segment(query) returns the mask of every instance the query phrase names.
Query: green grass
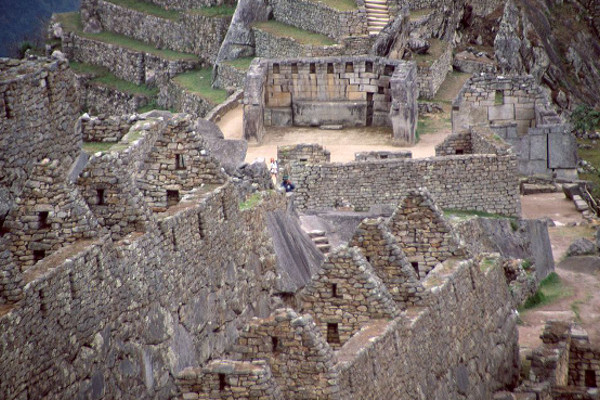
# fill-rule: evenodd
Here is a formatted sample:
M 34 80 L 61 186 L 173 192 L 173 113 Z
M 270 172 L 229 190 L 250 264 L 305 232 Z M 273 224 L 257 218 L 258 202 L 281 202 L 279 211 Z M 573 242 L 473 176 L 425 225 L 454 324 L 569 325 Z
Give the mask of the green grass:
M 425 67 L 431 66 L 436 60 L 440 58 L 443 53 L 450 44 L 441 40 L 431 38 L 433 39 L 428 39 L 431 44 L 431 46 L 426 54 L 415 54 L 414 58 L 418 65 L 418 66 Z
M 503 91 L 497 90 L 495 93 L 494 105 L 503 105 L 504 103 L 504 95 Z
M 248 197 L 249 198 L 245 201 L 240 203 L 239 205 L 239 209 L 241 210 L 245 210 L 250 209 L 254 207 L 259 204 L 262 200 L 262 196 L 260 192 L 257 192 Z
M 254 59 L 254 57 L 246 57 L 242 58 L 239 58 L 234 60 L 226 61 L 224 62 L 227 64 L 235 68 L 240 70 L 247 71 L 251 63 Z
M 266 22 L 262 22 L 252 25 L 256 28 L 276 36 L 290 38 L 302 44 L 307 45 L 327 46 L 336 44 L 333 40 L 326 36 L 299 29 L 293 26 L 288 25 L 272 20 Z
M 198 94 L 205 99 L 211 101 L 212 103 L 219 104 L 225 101 L 227 97 L 226 91 L 221 89 L 214 89 L 211 87 L 212 81 L 212 69 L 202 69 L 193 71 L 178 75 L 173 80 L 180 86 L 186 90 Z
M 415 10 L 411 10 L 409 14 L 409 18 L 410 20 L 414 20 L 427 15 L 431 14 L 434 10 L 431 8 L 424 8 L 426 9 Z
M 209 17 L 224 17 L 233 16 L 236 7 L 232 6 L 223 4 L 218 6 L 209 7 L 205 7 L 193 10 L 191 10 L 191 13 L 197 14 Z
M 483 273 L 484 272 L 495 266 L 497 263 L 497 259 L 493 258 L 484 258 L 480 263 L 480 269 Z
M 133 83 L 115 77 L 112 73 L 108 73 L 108 74 L 94 78 L 91 82 L 99 83 L 105 86 L 110 87 L 122 92 L 134 94 L 138 94 L 143 95 L 147 97 L 155 97 L 158 93 L 158 88 L 151 88 L 145 85 L 137 85 Z
M 539 288 L 537 292 L 525 301 L 525 302 L 519 309 L 519 311 L 523 311 L 543 306 L 551 303 L 559 299 L 572 295 L 572 289 L 564 286 L 563 282 L 557 274 L 553 272 L 540 282 Z
M 106 68 L 99 66 L 83 63 L 71 61 L 69 63 L 70 68 L 77 74 L 93 75 L 93 77 L 104 76 L 110 73 Z
M 320 0 L 316 2 L 318 2 L 322 3 L 328 6 L 333 9 L 340 11 L 353 11 L 358 10 L 357 6 L 356 1 L 352 0 Z
M 107 0 L 108 2 L 147 14 L 171 20 L 179 20 L 181 15 L 180 12 L 173 10 L 167 10 L 159 6 L 152 3 L 148 2 L 133 0 Z
M 117 143 L 113 142 L 83 142 L 82 147 L 85 152 L 89 154 L 93 154 L 97 152 L 103 151 L 107 151 Z
M 488 218 L 499 219 L 509 219 L 514 220 L 514 217 L 509 217 L 498 214 L 490 213 L 481 211 L 471 210 L 444 209 L 443 213 L 446 218 L 451 217 L 459 219 L 464 220 L 474 217 Z
M 131 144 L 132 143 L 141 137 L 141 131 L 132 131 L 130 130 L 121 140 L 121 141 L 113 146 L 110 150 L 113 151 L 121 151 L 127 149 Z
M 159 57 L 170 60 L 196 60 L 199 58 L 192 54 L 182 53 L 170 50 L 162 49 L 158 49 L 146 43 L 129 38 L 125 36 L 106 31 L 95 34 L 87 33 L 83 32 L 79 13 L 69 13 L 59 14 L 57 18 L 62 24 L 67 31 L 72 31 L 82 37 L 117 45 L 131 50 L 153 54 Z
M 600 170 L 600 142 L 596 141 L 595 145 L 592 140 L 578 140 L 578 144 L 583 144 L 591 148 L 578 148 L 578 157 L 588 162 L 594 167 L 598 170 Z M 595 183 L 592 193 L 595 198 L 600 198 L 600 175 L 594 173 L 587 172 L 583 173 L 579 173 L 579 178 L 585 180 Z

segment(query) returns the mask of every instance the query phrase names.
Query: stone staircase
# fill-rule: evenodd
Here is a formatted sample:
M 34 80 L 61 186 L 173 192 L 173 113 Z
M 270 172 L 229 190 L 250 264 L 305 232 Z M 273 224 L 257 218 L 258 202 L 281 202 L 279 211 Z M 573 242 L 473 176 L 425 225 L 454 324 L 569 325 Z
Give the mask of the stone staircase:
M 307 232 L 309 236 L 315 245 L 323 254 L 327 256 L 331 250 L 331 246 L 327 237 L 325 231 L 319 230 L 313 230 L 308 232 Z
M 388 24 L 391 19 L 387 0 L 365 0 L 365 5 L 367 16 L 368 30 L 370 35 L 376 35 Z

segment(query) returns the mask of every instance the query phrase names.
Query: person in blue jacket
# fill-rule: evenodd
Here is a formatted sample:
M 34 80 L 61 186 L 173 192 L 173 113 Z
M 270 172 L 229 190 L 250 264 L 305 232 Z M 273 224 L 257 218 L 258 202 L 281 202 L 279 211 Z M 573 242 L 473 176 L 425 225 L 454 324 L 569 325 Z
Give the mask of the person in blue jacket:
M 295 185 L 290 181 L 288 176 L 284 176 L 282 181 L 281 186 L 282 187 L 285 189 L 286 193 L 292 192 L 295 188 Z

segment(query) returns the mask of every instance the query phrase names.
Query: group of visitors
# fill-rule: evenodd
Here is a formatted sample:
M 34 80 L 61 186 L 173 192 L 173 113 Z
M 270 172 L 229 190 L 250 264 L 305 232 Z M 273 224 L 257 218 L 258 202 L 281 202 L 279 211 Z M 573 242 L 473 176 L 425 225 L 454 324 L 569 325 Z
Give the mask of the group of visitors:
M 271 158 L 270 164 L 270 168 L 269 168 L 272 180 L 273 180 L 275 184 L 277 181 L 278 173 L 278 171 L 279 173 L 277 160 L 273 158 Z M 288 176 L 283 176 L 281 186 L 285 191 L 287 193 L 292 192 L 295 188 L 295 186 L 291 181 Z

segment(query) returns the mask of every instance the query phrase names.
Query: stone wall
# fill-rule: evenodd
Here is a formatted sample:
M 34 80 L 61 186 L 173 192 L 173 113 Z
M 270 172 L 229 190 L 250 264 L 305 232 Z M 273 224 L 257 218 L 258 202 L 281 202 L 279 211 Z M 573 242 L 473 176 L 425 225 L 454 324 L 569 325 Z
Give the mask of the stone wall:
M 401 202 L 389 221 L 390 232 L 396 237 L 404 250 L 407 258 L 422 279 L 438 264 L 452 258 L 463 258 L 467 255 L 467 251 L 460 243 L 458 235 L 450 224 L 444 218 L 441 211 L 433 201 L 428 192 L 421 190 L 417 191 L 410 191 Z
M 337 350 L 342 346 L 368 322 L 377 319 L 392 319 L 398 315 L 398 310 L 392 297 L 369 263 L 358 249 L 336 248 L 328 256 L 317 273 L 313 275 L 311 280 L 298 294 L 301 304 L 301 311 L 312 315 L 322 335 L 327 341 L 332 349 Z
M 575 138 L 570 134 L 571 130 L 551 108 L 547 97 L 531 76 L 498 77 L 486 75 L 472 77 L 461 90 L 453 104 L 452 119 L 454 132 L 477 126 L 490 126 L 497 136 L 511 145 L 519 161 L 519 172 L 525 175 L 544 174 L 569 179 L 575 178 L 577 159 Z
M 450 43 L 444 41 L 440 41 L 443 50 L 438 58 L 429 62 L 417 62 L 418 74 L 418 83 L 419 97 L 423 99 L 433 99 L 441 85 L 444 81 L 449 71 L 451 71 L 452 59 L 452 51 L 453 49 Z
M 355 153 L 355 161 L 368 161 L 390 159 L 401 159 L 412 158 L 412 151 L 400 151 L 396 152 L 386 151 L 371 151 L 369 152 L 365 152 Z
M 0 150 L 0 185 L 8 188 L 11 193 L 18 194 L 22 189 L 30 171 L 35 163 L 49 157 L 59 160 L 65 165 L 72 163 L 79 155 L 81 143 L 81 136 L 72 133 L 78 114 L 78 99 L 77 92 L 73 90 L 74 76 L 68 68 L 68 62 L 57 60 L 41 60 L 37 61 L 0 59 Z M 49 114 L 54 118 L 48 119 Z
M 99 22 L 103 30 L 112 32 L 154 45 L 160 49 L 168 49 L 180 52 L 194 54 L 204 61 L 213 64 L 221 44 L 224 38 L 232 17 L 207 17 L 193 11 L 183 12 L 179 20 L 166 19 L 121 6 L 108 1 L 99 0 L 93 4 L 93 15 Z
M 143 83 L 154 86 L 175 76 L 185 71 L 200 67 L 200 59 L 180 59 L 168 60 L 150 53 L 130 49 L 98 40 L 87 38 L 70 32 L 64 34 L 62 41 L 62 47 L 69 60 L 96 65 L 103 66 L 119 78 L 139 85 Z
M 173 9 L 185 11 L 185 10 L 194 9 L 219 5 L 224 4 L 233 5 L 233 2 L 228 0 L 144 0 L 144 1 L 155 4 L 167 9 Z
M 469 154 L 473 154 L 471 135 L 470 131 L 463 133 L 455 133 L 449 136 L 441 143 L 435 146 L 435 152 L 436 156 L 445 156 L 454 155 Z
M 215 88 L 227 89 L 232 87 L 242 89 L 244 89 L 247 70 L 242 70 L 230 65 L 226 62 L 221 62 L 217 67 L 217 73 L 216 78 L 213 84 Z
M 416 395 L 423 398 L 474 399 L 492 399 L 492 393 L 501 388 L 513 386 L 517 382 L 518 350 L 516 327 L 516 317 L 509 304 L 510 298 L 501 268 L 482 269 L 475 262 L 460 262 L 446 262 L 435 270 L 423 283 L 431 292 L 427 309 L 410 309 L 406 317 L 399 318 L 379 329 L 375 335 L 367 328 L 364 335 L 358 335 L 337 353 L 336 370 L 339 374 L 340 399 L 414 399 Z M 351 348 L 360 342 L 364 345 Z
M 124 115 L 136 113 L 141 108 L 149 104 L 150 100 L 146 95 L 127 93 L 111 87 L 104 86 L 88 80 L 79 78 L 79 82 L 78 91 L 80 95 L 82 109 L 97 115 L 101 114 L 112 115 Z
M 421 187 L 426 187 L 440 207 L 446 208 L 483 211 L 512 216 L 520 216 L 520 206 L 516 159 L 511 155 L 476 154 L 418 159 L 394 160 L 386 160 L 367 162 L 335 163 L 323 165 L 309 165 L 293 169 L 290 177 L 296 184 L 295 204 L 300 209 L 314 209 L 334 207 L 338 200 L 342 198 L 348 201 L 358 210 L 366 210 L 375 205 L 389 204 L 396 205 L 409 190 Z
M 173 80 L 169 80 L 164 87 L 162 87 L 158 97 L 158 105 L 167 109 L 175 109 L 180 112 L 193 115 L 197 117 L 205 117 L 217 104 L 207 99 L 200 94 L 186 89 Z
M 312 44 L 304 44 L 290 37 L 277 36 L 258 27 L 253 27 L 252 31 L 255 41 L 255 55 L 265 58 L 281 58 L 316 57 L 341 56 L 346 53 L 344 46 L 339 44 L 322 45 Z
M 366 10 L 365 9 L 352 11 L 339 11 L 330 7 L 323 3 L 315 2 L 304 0 L 295 1 L 289 0 L 277 0 L 272 3 L 274 19 L 283 23 L 301 28 L 300 29 L 325 35 L 337 41 L 348 36 L 355 36 L 368 35 Z
M 277 158 L 280 175 L 289 175 L 293 164 L 298 163 L 301 165 L 306 164 L 316 164 L 318 165 L 330 162 L 330 152 L 317 144 L 301 144 L 297 145 L 277 146 Z
M 233 341 L 242 322 L 255 315 L 268 315 L 275 278 L 273 248 L 265 228 L 264 216 L 268 209 L 283 208 L 283 197 L 272 198 L 249 210 L 239 211 L 231 185 L 218 190 L 207 193 L 181 205 L 178 210 L 158 222 L 158 229 L 144 233 L 131 234 L 117 244 L 105 236 L 94 242 L 82 242 L 66 247 L 40 262 L 26 277 L 25 298 L 17 308 L 2 311 L 0 318 L 2 357 L 0 361 L 0 397 L 7 399 L 28 398 L 74 398 L 83 392 L 94 398 L 117 398 L 130 396 L 165 399 L 175 395 L 173 377 L 185 367 L 195 366 L 220 353 Z M 236 205 L 223 214 L 223 205 L 231 201 Z
M 244 108 L 252 112 L 252 116 L 245 114 L 245 119 L 263 118 L 261 129 L 265 126 L 307 126 L 340 124 L 344 126 L 394 126 L 394 138 L 402 135 L 402 141 L 410 141 L 410 133 L 414 134 L 416 123 L 416 87 L 402 77 L 411 71 L 415 72 L 415 64 L 375 57 L 349 57 L 347 58 L 320 58 L 267 60 L 257 61 L 251 72 L 253 81 L 246 84 L 246 105 L 251 101 L 257 104 Z M 253 130 L 258 129 L 255 121 Z M 264 135 L 261 131 L 256 137 Z
M 128 132 L 135 121 L 135 116 L 128 116 L 124 115 L 118 116 L 109 116 L 105 114 L 98 116 L 90 116 L 86 114 L 79 118 L 76 129 L 80 130 L 82 138 L 84 142 L 118 142 Z

